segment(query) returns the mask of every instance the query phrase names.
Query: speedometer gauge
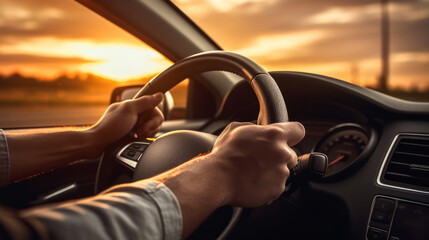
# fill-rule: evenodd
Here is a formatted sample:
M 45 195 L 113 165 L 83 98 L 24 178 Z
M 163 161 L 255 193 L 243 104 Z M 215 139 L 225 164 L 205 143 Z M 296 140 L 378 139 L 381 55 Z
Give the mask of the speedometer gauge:
M 370 143 L 369 135 L 365 129 L 355 124 L 343 124 L 335 127 L 330 130 L 327 135 L 325 135 L 317 145 L 315 149 L 316 152 L 322 152 L 328 156 L 328 168 L 326 174 L 327 177 L 335 175 L 350 167 L 364 157 L 362 153 L 368 149 L 369 141 Z

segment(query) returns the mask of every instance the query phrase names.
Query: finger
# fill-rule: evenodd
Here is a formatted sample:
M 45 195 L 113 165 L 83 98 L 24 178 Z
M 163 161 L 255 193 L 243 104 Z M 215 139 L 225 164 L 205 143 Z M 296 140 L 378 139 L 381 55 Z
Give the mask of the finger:
M 161 123 L 165 120 L 165 118 L 161 110 L 158 107 L 154 108 L 154 109 L 151 114 L 151 118 L 155 119 L 159 119 Z
M 139 113 L 141 113 L 145 111 L 153 109 L 160 104 L 163 99 L 163 94 L 161 93 L 154 93 L 156 94 L 143 96 L 139 98 L 131 100 L 132 103 L 135 110 Z
M 273 126 L 281 128 L 283 133 L 282 136 L 287 142 L 289 146 L 293 146 L 300 142 L 304 137 L 305 135 L 305 129 L 303 125 L 301 123 L 297 122 L 288 122 L 286 123 L 278 123 L 272 124 Z
M 164 116 L 161 110 L 157 107 L 156 107 L 151 110 L 146 111 L 140 114 L 139 116 L 138 125 L 142 127 L 146 125 L 147 123 L 153 119 L 160 119 L 162 123 L 163 119 L 164 121 Z
M 154 117 L 150 120 L 143 124 L 142 129 L 143 131 L 148 132 L 156 128 L 157 128 L 162 125 L 163 119 L 163 117 L 161 116 L 156 116 L 158 117 Z
M 160 131 L 161 127 L 160 125 L 159 127 L 158 127 L 154 129 L 152 129 L 149 131 L 138 130 L 136 133 L 137 133 L 138 138 L 142 139 L 146 138 L 150 138 L 154 136 L 156 133 Z
M 243 126 L 255 125 L 255 124 L 248 122 L 232 122 L 224 129 L 223 133 L 224 132 L 230 131 Z
M 147 137 L 153 137 L 161 130 L 161 126 L 157 127 L 159 128 L 154 129 L 151 131 L 147 133 Z
M 147 125 L 147 129 L 151 129 L 158 126 L 159 125 L 161 125 L 164 120 L 164 116 L 162 112 L 159 108 L 156 107 L 150 112 L 149 117 L 147 120 L 148 124 Z
M 148 120 L 139 120 L 139 122 L 136 128 L 136 131 L 140 138 L 141 137 L 149 137 L 149 132 L 151 132 L 155 129 L 159 129 L 161 126 L 164 120 L 164 118 L 161 112 L 158 112 L 154 110 L 155 113 L 151 113 L 152 117 L 148 118 Z

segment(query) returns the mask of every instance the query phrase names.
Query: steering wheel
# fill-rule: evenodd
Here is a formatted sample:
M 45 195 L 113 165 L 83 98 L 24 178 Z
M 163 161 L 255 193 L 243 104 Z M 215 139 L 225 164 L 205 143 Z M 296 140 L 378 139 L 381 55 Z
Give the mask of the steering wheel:
M 132 175 L 135 181 L 152 177 L 179 165 L 202 153 L 210 152 L 217 138 L 215 135 L 194 131 L 174 131 L 163 135 L 152 142 L 137 140 L 130 135 L 126 136 L 106 149 L 99 166 L 96 182 L 96 193 L 112 185 L 119 183 L 130 181 L 128 176 Z M 257 97 L 260 107 L 257 123 L 262 125 L 288 121 L 287 109 L 281 92 L 273 78 L 260 66 L 251 60 L 238 54 L 224 51 L 210 51 L 193 55 L 179 61 L 154 78 L 137 93 L 134 98 L 159 92 L 165 92 L 192 75 L 209 71 L 227 71 L 238 75 L 245 79 L 251 86 Z M 242 208 L 233 208 L 233 213 L 228 223 L 218 238 L 223 239 L 229 233 L 241 214 Z M 134 162 L 125 156 L 133 149 L 137 152 L 141 148 L 141 154 Z

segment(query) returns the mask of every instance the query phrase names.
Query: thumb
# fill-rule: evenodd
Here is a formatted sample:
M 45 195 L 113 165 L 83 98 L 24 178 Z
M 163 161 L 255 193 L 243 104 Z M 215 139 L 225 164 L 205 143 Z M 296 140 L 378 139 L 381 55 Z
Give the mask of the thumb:
M 138 113 L 141 113 L 147 110 L 149 110 L 153 109 L 158 105 L 160 104 L 163 99 L 163 94 L 159 92 L 152 95 L 146 95 L 132 100 L 134 108 L 135 108 Z

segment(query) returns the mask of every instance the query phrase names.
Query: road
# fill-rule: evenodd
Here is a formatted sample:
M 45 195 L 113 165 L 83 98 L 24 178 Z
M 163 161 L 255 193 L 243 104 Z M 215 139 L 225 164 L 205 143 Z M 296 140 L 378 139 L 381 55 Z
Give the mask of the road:
M 95 123 L 103 114 L 107 106 L 78 106 L 76 107 L 4 107 L 0 107 L 0 128 L 4 129 L 9 128 L 34 127 L 65 126 L 76 125 L 85 125 Z

